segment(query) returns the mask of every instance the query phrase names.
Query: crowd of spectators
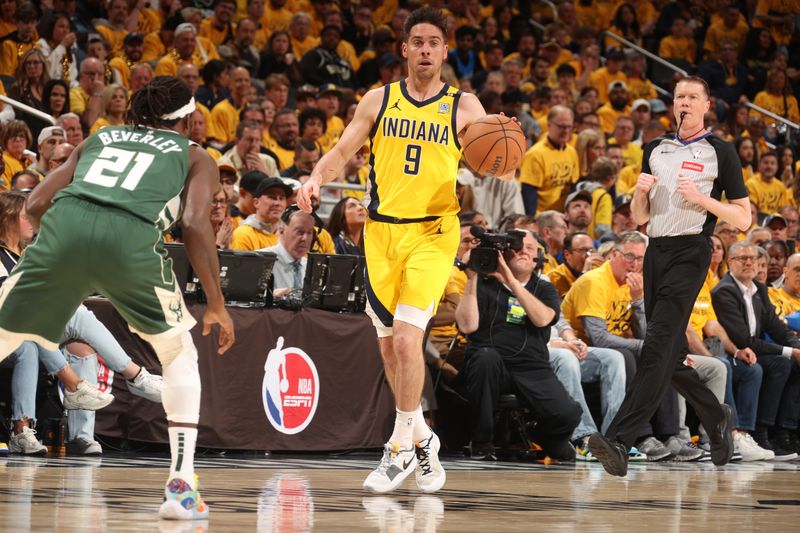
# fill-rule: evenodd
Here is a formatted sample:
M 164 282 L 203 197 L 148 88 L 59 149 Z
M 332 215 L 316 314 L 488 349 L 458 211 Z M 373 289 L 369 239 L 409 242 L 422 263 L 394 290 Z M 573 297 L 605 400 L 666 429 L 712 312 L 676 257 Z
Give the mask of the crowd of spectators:
M 525 323 L 545 342 L 530 355 L 547 359 L 554 375 L 542 378 L 555 393 L 543 400 L 518 387 L 540 418 L 540 440 L 565 459 L 564 438 L 572 442 L 578 459 L 591 459 L 584 437 L 611 421 L 632 376 L 646 325 L 642 308 L 641 259 L 647 246 L 646 227 L 636 228 L 629 207 L 646 143 L 677 128 L 669 95 L 679 76 L 615 38 L 615 34 L 708 81 L 712 105 L 705 122 L 709 130 L 735 144 L 752 204 L 752 227 L 745 235 L 720 222 L 713 238 L 716 254 L 687 332 L 692 364 L 713 392 L 737 409 L 737 449 L 746 460 L 789 457 L 800 450 L 797 433 L 800 410 L 800 350 L 790 319 L 800 306 L 800 256 L 796 254 L 800 176 L 795 130 L 745 104 L 749 102 L 790 121 L 800 122 L 796 93 L 800 86 L 800 37 L 797 5 L 786 1 L 597 0 L 593 1 L 432 0 L 425 3 L 446 11 L 450 53 L 442 71 L 443 82 L 478 95 L 487 112 L 516 116 L 529 143 L 516 182 L 481 176 L 462 166 L 455 189 L 461 203 L 462 239 L 458 255 L 464 260 L 478 241 L 469 230 L 474 223 L 492 231 L 523 230 L 543 255 L 543 274 L 555 287 L 545 297 L 554 316 L 538 308 L 541 320 Z M 57 127 L 7 104 L 0 104 L 0 189 L 31 190 L 87 136 L 106 127 L 125 123 L 129 97 L 158 75 L 176 75 L 189 85 L 198 101 L 190 137 L 216 159 L 222 180 L 209 210 L 219 249 L 271 250 L 279 256 L 276 289 L 289 292 L 301 287 L 308 252 L 361 254 L 370 172 L 368 144 L 349 160 L 312 217 L 291 210 L 294 195 L 321 156 L 337 142 L 363 93 L 404 77 L 402 21 L 421 3 L 415 0 L 179 0 L 1 1 L 0 6 L 0 92 L 56 118 Z M 469 275 L 454 268 L 426 345 L 430 370 L 469 398 L 473 412 L 474 457 L 493 458 L 491 416 L 495 396 L 475 391 L 498 390 L 485 371 L 510 347 L 488 346 L 474 315 L 457 322 Z M 690 441 L 681 400 L 671 391 L 632 454 L 638 458 L 698 460 L 705 454 Z M 593 421 L 578 381 L 601 383 L 601 420 Z M 509 258 L 510 273 L 540 292 L 527 262 Z M 509 339 L 520 338 L 512 320 L 501 324 Z M 426 405 L 435 405 L 432 390 L 426 390 Z M 492 304 L 511 314 L 512 305 Z

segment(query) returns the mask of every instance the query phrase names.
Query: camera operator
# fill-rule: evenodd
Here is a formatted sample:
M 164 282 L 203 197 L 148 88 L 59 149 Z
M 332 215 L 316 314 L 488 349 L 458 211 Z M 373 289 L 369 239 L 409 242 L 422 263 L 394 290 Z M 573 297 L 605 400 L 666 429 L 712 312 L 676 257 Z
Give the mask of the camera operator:
M 537 423 L 533 438 L 553 460 L 574 461 L 575 452 L 569 443 L 570 436 L 580 420 L 581 410 L 556 377 L 550 365 L 547 343 L 550 336 L 550 327 L 558 320 L 560 300 L 553 285 L 535 273 L 538 241 L 526 230 L 521 249 L 498 252 L 498 269 L 486 277 L 481 277 L 469 269 L 465 293 L 456 311 L 456 320 L 460 330 L 469 336 L 463 373 L 472 413 L 471 430 L 473 458 L 493 458 L 493 411 L 502 391 L 516 392 L 529 406 Z

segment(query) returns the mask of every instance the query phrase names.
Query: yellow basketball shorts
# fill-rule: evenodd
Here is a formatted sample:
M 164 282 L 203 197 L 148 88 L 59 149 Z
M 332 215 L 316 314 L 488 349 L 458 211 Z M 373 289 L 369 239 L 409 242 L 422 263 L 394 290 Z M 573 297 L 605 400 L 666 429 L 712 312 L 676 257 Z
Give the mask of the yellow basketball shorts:
M 414 308 L 430 316 L 434 315 L 449 279 L 460 239 L 460 228 L 457 216 L 451 215 L 431 221 L 400 224 L 381 222 L 370 219 L 366 221 L 364 243 L 367 268 L 366 285 L 368 302 L 374 314 L 386 328 L 391 328 L 398 306 Z

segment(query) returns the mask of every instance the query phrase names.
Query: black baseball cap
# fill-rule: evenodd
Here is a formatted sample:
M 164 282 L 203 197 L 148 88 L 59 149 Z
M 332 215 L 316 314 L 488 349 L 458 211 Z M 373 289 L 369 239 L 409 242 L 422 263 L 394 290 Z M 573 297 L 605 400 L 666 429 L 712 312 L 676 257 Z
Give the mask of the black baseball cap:
M 243 174 L 239 182 L 239 188 L 242 189 L 255 196 L 261 182 L 269 178 L 267 175 L 257 170 L 253 170 Z
M 143 44 L 144 38 L 142 34 L 137 32 L 131 32 L 133 33 L 128 33 L 125 37 L 123 41 L 125 45 L 133 45 L 134 43 Z
M 276 177 L 267 177 L 260 182 L 254 196 L 259 197 L 263 195 L 268 190 L 274 188 L 278 188 L 282 190 L 288 198 L 293 193 L 293 189 L 282 180 Z
M 787 223 L 786 219 L 779 214 L 773 214 L 765 217 L 762 223 L 762 227 L 768 227 L 773 222 L 779 222 L 783 223 L 784 227 L 788 227 L 788 223 Z
M 619 194 L 614 200 L 614 212 L 615 212 L 622 208 L 631 204 L 632 200 L 632 195 L 626 193 L 624 194 Z

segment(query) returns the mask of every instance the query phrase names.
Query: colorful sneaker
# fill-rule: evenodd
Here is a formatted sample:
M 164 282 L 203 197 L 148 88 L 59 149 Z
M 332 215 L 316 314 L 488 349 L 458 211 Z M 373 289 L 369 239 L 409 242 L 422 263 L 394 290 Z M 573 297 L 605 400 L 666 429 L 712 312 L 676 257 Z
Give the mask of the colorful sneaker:
M 639 449 L 635 447 L 631 447 L 628 454 L 628 462 L 646 462 L 648 459 L 646 454 L 642 453 Z
M 131 393 L 157 403 L 162 403 L 162 396 L 163 380 L 162 376 L 154 375 L 150 373 L 143 367 L 141 367 L 139 374 L 131 380 L 127 380 L 127 387 Z
M 415 471 L 415 476 L 417 485 L 420 490 L 425 493 L 432 493 L 438 491 L 444 486 L 446 479 L 446 474 L 439 460 L 438 455 L 440 448 L 440 441 L 438 437 L 435 433 L 431 432 L 431 436 L 427 439 L 416 443 L 415 450 L 417 461 L 417 465 Z
M 182 520 L 199 520 L 206 519 L 209 513 L 209 509 L 200 495 L 198 490 L 193 488 L 188 482 L 180 478 L 174 478 L 169 481 L 165 487 L 165 500 L 162 504 L 159 510 L 159 517 L 163 519 Z M 196 474 L 194 482 L 196 487 L 199 485 L 198 477 Z
M 576 453 L 575 457 L 576 461 L 587 462 L 597 462 L 597 459 L 594 457 L 589 449 L 588 442 L 589 438 L 588 436 L 584 436 L 577 441 L 574 445 Z
M 377 468 L 369 474 L 363 484 L 363 488 L 378 493 L 385 493 L 393 490 L 399 486 L 415 469 L 417 465 L 417 456 L 414 449 L 400 449 L 399 445 L 391 443 L 386 443 L 383 456 Z

